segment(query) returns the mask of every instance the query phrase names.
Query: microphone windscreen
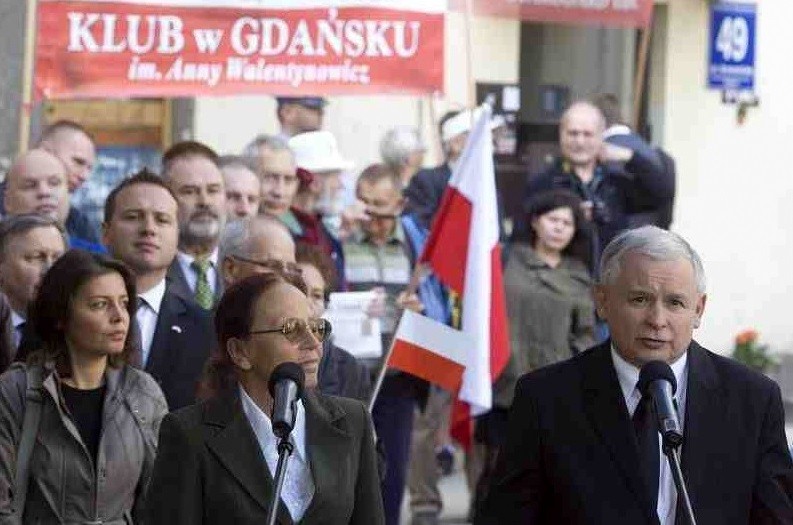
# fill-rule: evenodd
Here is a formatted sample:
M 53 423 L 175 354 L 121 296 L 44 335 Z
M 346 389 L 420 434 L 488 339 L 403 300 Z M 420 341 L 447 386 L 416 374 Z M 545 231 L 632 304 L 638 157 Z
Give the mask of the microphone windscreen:
M 296 384 L 298 389 L 297 396 L 298 399 L 302 398 L 305 379 L 305 375 L 301 366 L 293 362 L 283 362 L 276 366 L 271 375 L 268 382 L 268 388 L 271 396 L 275 397 L 275 385 L 284 380 L 288 380 L 292 381 Z
M 672 387 L 672 395 L 676 392 L 677 385 L 675 376 L 670 366 L 665 362 L 656 360 L 646 363 L 641 369 L 637 386 L 642 395 L 646 395 L 646 390 L 651 382 L 661 379 L 668 381 Z

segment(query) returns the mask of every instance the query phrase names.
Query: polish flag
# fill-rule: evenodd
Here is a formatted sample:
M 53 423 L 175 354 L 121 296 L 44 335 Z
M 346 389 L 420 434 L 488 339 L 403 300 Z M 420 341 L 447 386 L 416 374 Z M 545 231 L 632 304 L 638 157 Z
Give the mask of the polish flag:
M 491 127 L 492 110 L 487 103 L 473 113 L 476 119 L 465 148 L 447 186 L 423 253 L 420 260 L 430 266 L 434 273 L 443 283 L 460 296 L 462 305 L 461 331 L 464 336 L 465 360 L 466 365 L 452 419 L 452 435 L 465 446 L 469 446 L 472 435 L 472 417 L 489 411 L 492 406 L 492 383 L 506 366 L 510 353 L 499 240 L 499 228 Z
M 393 348 L 388 365 L 436 384 L 449 391 L 455 392 L 460 388 L 466 364 L 466 338 L 463 333 L 428 317 L 405 309 L 395 334 Z

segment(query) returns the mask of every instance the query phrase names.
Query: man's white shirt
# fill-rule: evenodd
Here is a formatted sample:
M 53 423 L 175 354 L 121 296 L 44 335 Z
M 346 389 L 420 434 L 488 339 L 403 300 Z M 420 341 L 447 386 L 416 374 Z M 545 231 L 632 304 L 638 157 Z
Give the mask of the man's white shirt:
M 659 489 L 657 505 L 657 513 L 661 525 L 674 525 L 676 512 L 677 494 L 668 460 L 662 453 L 661 437 L 659 432 Z M 632 417 L 642 397 L 637 387 L 640 369 L 629 363 L 620 356 L 612 344 L 611 351 L 612 359 L 629 414 Z M 675 376 L 677 383 L 677 390 L 674 396 L 677 402 L 679 419 L 682 428 L 684 421 L 688 373 L 686 352 L 670 366 Z
M 139 327 L 141 338 L 141 353 L 143 368 L 147 364 L 162 303 L 166 288 L 166 280 L 162 279 L 157 285 L 143 293 L 139 293 L 138 296 L 141 301 L 136 312 L 136 319 Z

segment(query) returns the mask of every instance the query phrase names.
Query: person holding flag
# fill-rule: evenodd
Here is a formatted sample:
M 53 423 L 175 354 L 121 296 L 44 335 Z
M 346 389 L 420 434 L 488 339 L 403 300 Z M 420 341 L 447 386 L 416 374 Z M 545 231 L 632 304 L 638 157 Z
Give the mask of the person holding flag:
M 491 129 L 491 108 L 486 104 L 473 113 L 475 122 L 464 150 L 448 184 L 419 262 L 428 267 L 441 282 L 460 297 L 462 317 L 460 330 L 455 330 L 436 320 L 409 311 L 403 314 L 386 359 L 386 365 L 412 374 L 457 393 L 452 416 L 452 436 L 467 448 L 472 440 L 473 417 L 487 412 L 492 407 L 492 383 L 506 365 L 510 354 L 499 240 L 499 228 Z M 375 396 L 385 374 L 384 368 L 375 386 Z M 415 272 L 410 287 L 415 288 L 419 272 Z

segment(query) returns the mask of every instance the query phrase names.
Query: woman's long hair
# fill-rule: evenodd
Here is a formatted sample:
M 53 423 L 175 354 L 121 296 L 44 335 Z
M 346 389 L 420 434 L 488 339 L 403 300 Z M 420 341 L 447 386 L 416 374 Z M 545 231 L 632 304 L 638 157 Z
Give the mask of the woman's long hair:
M 525 242 L 534 247 L 538 237 L 531 224 L 535 219 L 551 211 L 562 208 L 568 208 L 572 210 L 574 221 L 574 235 L 570 242 L 562 251 L 563 256 L 578 259 L 589 268 L 591 260 L 591 223 L 584 217 L 581 207 L 583 201 L 569 190 L 556 189 L 539 193 L 532 197 L 528 204 L 526 214 L 526 233 L 515 240 Z
M 124 348 L 121 353 L 108 356 L 108 366 L 119 367 L 129 362 L 131 356 L 138 352 L 137 343 L 132 335 L 135 329 L 136 289 L 133 274 L 123 263 L 103 255 L 91 253 L 78 249 L 71 249 L 55 262 L 42 279 L 37 294 L 29 308 L 27 321 L 32 328 L 32 334 L 36 340 L 35 348 L 28 345 L 17 354 L 16 360 L 36 364 L 54 360 L 58 372 L 61 377 L 70 377 L 72 372 L 70 358 L 66 342 L 66 332 L 72 309 L 72 302 L 81 287 L 94 278 L 111 273 L 117 273 L 122 277 L 129 300 L 127 307 L 130 321 Z
M 282 283 L 295 285 L 301 292 L 306 293 L 305 284 L 299 276 L 293 278 L 274 272 L 249 276 L 236 283 L 225 291 L 217 307 L 215 315 L 215 327 L 217 338 L 217 345 L 205 369 L 203 378 L 199 386 L 198 399 L 209 399 L 230 391 L 237 383 L 237 370 L 227 350 L 228 341 L 232 339 L 247 339 L 253 322 L 255 305 L 260 297 Z

